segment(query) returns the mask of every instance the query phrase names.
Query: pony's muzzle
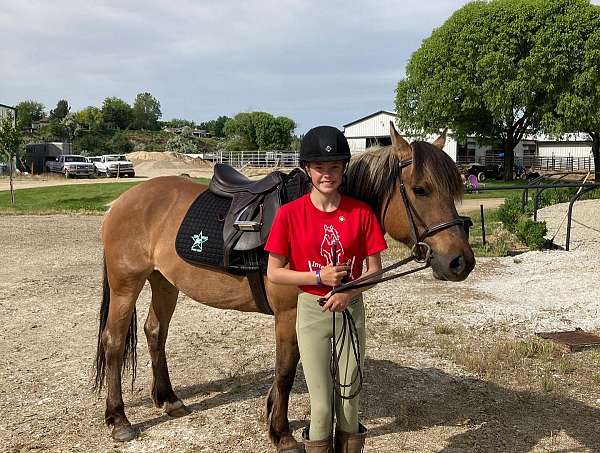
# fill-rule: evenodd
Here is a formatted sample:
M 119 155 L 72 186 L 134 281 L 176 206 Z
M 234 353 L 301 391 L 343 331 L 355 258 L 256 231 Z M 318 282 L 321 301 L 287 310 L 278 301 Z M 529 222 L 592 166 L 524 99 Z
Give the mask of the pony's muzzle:
M 467 256 L 464 254 L 455 255 L 448 257 L 434 254 L 431 263 L 434 277 L 441 280 L 456 281 L 460 281 L 465 280 L 475 266 L 475 260 L 473 255 Z

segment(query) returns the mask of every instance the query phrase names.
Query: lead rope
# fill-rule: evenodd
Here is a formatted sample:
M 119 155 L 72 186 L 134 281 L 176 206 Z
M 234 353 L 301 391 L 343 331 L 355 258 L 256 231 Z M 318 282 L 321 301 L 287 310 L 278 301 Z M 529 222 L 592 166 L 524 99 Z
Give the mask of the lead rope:
M 360 345 L 357 328 L 353 318 L 348 309 L 345 309 L 342 313 L 342 323 L 339 336 L 338 334 L 336 338 L 336 313 L 332 312 L 332 332 L 330 366 L 330 373 L 332 381 L 331 410 L 331 420 L 330 431 L 332 435 L 334 431 L 335 405 L 336 395 L 343 400 L 349 400 L 354 398 L 359 394 L 362 389 L 363 383 L 363 375 L 361 366 Z M 357 372 L 349 384 L 342 384 L 339 378 L 339 362 L 342 356 L 347 332 L 352 346 L 352 349 L 357 368 Z M 337 266 L 337 241 L 332 242 L 332 265 Z M 348 395 L 345 395 L 343 391 L 348 388 L 352 389 L 358 380 L 358 387 Z

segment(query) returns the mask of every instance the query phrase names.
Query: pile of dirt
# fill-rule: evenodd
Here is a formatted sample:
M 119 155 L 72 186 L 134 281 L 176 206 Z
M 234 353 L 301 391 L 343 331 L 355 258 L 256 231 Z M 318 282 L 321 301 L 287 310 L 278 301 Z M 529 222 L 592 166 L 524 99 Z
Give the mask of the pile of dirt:
M 136 168 L 144 168 L 179 169 L 202 168 L 212 168 L 212 162 L 205 160 L 199 157 L 192 157 L 176 152 L 155 152 L 140 151 L 127 154 L 128 159 L 133 162 Z

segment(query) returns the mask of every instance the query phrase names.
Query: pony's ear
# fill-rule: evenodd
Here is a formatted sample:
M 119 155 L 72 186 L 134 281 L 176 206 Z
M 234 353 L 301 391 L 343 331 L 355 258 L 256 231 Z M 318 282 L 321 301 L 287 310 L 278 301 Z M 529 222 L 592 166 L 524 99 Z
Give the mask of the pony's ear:
M 390 135 L 392 144 L 392 148 L 393 152 L 397 154 L 401 160 L 409 160 L 412 156 L 412 150 L 409 144 L 397 131 L 394 125 L 393 121 L 390 121 Z
M 433 141 L 435 142 L 431 143 L 442 151 L 445 145 L 448 128 L 445 128 L 440 136 L 436 139 Z

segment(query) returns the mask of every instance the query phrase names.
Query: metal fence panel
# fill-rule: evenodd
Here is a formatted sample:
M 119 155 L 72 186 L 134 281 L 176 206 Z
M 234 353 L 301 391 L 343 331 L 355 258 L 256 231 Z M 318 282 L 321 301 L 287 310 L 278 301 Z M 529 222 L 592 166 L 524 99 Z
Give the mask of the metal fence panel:
M 225 163 L 237 168 L 250 167 L 283 168 L 293 168 L 299 165 L 297 151 L 220 151 L 213 155 L 213 161 L 221 163 Z

